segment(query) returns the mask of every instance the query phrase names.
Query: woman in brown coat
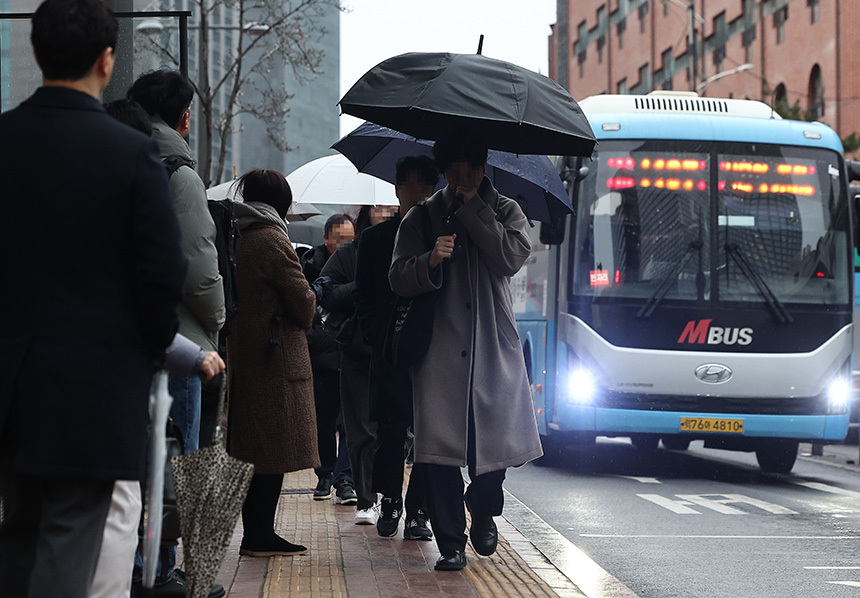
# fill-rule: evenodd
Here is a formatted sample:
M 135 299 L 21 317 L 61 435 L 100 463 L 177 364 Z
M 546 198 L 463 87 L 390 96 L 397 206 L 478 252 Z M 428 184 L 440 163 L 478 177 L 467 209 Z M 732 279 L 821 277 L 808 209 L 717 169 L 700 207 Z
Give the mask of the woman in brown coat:
M 295 555 L 305 552 L 306 548 L 279 537 L 274 530 L 274 521 L 284 473 L 319 466 L 311 368 L 305 332 L 312 325 L 316 299 L 303 274 L 299 260 L 288 237 L 284 218 L 292 202 L 292 193 L 283 175 L 273 170 L 255 169 L 243 175 L 237 184 L 245 202 L 236 204 L 235 210 L 241 235 L 236 246 L 236 272 L 241 308 L 234 320 L 228 342 L 228 370 L 231 381 L 229 444 L 231 455 L 254 464 L 254 474 L 242 512 L 244 532 L 239 554 L 249 556 Z

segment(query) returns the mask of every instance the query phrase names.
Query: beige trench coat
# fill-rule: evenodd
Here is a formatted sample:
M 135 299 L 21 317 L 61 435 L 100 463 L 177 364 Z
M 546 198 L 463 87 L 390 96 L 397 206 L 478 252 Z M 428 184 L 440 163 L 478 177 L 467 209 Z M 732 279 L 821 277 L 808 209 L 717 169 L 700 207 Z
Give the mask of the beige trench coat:
M 389 278 L 392 289 L 401 296 L 412 296 L 441 288 L 436 305 L 432 343 L 425 358 L 412 370 L 414 396 L 415 458 L 417 462 L 464 467 L 467 463 L 469 402 L 471 398 L 475 425 L 476 475 L 523 464 L 542 455 L 523 353 L 513 315 L 510 280 L 530 255 L 526 218 L 516 202 L 499 194 L 485 177 L 477 195 L 460 207 L 452 217 L 460 231 L 456 243 L 463 243 L 453 261 L 444 263 L 435 273 L 430 273 L 428 244 L 422 237 L 421 211 L 409 210 L 398 232 Z M 454 198 L 452 189 L 445 187 L 427 201 L 435 238 L 450 232 L 446 220 Z

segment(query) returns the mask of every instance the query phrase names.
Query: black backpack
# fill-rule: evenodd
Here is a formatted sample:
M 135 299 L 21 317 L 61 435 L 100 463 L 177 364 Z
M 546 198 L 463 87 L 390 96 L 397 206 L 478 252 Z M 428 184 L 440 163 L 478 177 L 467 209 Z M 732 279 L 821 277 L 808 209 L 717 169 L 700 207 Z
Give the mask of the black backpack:
M 219 334 L 219 349 L 223 352 L 226 337 L 229 335 L 231 322 L 238 312 L 239 302 L 236 273 L 235 244 L 240 235 L 238 229 L 238 222 L 234 212 L 233 201 L 228 199 L 207 201 L 208 208 L 216 229 L 215 247 L 217 251 L 219 272 L 223 280 L 226 315 L 226 321 Z M 163 158 L 169 177 L 182 166 L 192 167 L 192 162 L 183 156 L 174 155 Z

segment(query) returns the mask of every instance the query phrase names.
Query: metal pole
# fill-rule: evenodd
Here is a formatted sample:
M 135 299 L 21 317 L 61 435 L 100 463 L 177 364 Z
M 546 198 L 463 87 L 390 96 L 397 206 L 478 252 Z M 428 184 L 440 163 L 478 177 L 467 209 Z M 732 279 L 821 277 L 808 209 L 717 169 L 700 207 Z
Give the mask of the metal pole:
M 697 42 L 697 32 L 695 24 L 695 0 L 689 0 L 689 11 L 690 15 L 689 24 L 689 42 L 691 66 L 690 67 L 691 78 L 690 91 L 696 91 L 698 77 L 697 60 L 697 50 L 696 46 Z
M 184 77 L 188 78 L 188 30 L 187 15 L 182 14 L 179 18 L 179 39 L 180 67 L 180 72 Z

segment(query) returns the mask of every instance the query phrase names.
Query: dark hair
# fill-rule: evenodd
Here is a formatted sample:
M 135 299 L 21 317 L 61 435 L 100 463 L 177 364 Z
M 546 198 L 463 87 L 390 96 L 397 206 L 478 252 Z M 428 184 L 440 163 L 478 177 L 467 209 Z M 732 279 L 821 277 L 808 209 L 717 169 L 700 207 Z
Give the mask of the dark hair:
M 169 126 L 175 129 L 179 124 L 185 111 L 189 108 L 194 94 L 194 88 L 188 80 L 180 72 L 161 69 L 141 75 L 134 83 L 127 93 L 127 97 L 136 101 L 145 109 L 150 116 L 158 115 Z
M 413 172 L 417 174 L 420 181 L 432 187 L 436 185 L 439 175 L 438 171 L 432 159 L 427 156 L 407 156 L 400 159 L 396 164 L 396 173 L 395 180 L 396 184 L 401 184 L 406 182 L 409 174 Z
M 349 215 L 344 213 L 337 213 L 330 216 L 326 221 L 324 227 L 324 237 L 328 237 L 331 232 L 336 225 L 347 223 L 351 224 L 355 229 L 355 223 Z
M 237 182 L 237 193 L 242 195 L 244 202 L 252 201 L 265 203 L 273 207 L 281 217 L 285 217 L 292 203 L 292 191 L 284 175 L 277 171 L 257 168 L 247 172 L 240 177 Z
M 118 23 L 110 9 L 100 0 L 46 0 L 38 8 L 32 18 L 31 43 L 44 78 L 48 80 L 78 80 L 83 78 L 93 66 L 101 53 L 108 47 L 115 48 L 117 41 Z
M 150 118 L 146 112 L 136 101 L 127 99 L 118 99 L 104 105 L 105 110 L 111 116 L 120 122 L 141 132 L 148 136 L 152 136 L 152 126 Z
M 354 221 L 356 239 L 358 239 L 362 231 L 372 225 L 370 213 L 373 206 L 367 205 L 363 205 L 360 209 Z
M 464 136 L 462 137 L 451 137 L 438 140 L 433 147 L 433 154 L 438 170 L 443 173 L 453 162 L 464 160 L 475 166 L 485 166 L 488 153 L 486 145 L 472 137 Z

